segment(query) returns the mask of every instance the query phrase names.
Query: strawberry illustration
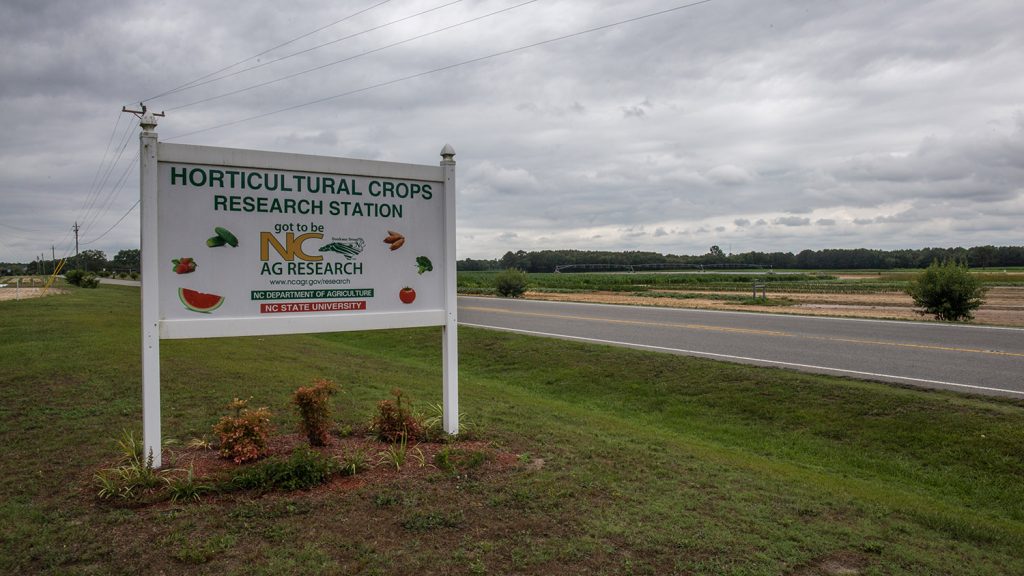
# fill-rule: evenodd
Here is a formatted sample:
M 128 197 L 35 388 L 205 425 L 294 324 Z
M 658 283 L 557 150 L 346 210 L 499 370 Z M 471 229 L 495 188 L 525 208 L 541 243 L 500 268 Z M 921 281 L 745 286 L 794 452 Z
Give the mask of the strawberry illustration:
M 187 274 L 195 271 L 197 266 L 193 258 L 189 257 L 177 259 L 172 259 L 173 271 L 178 274 Z

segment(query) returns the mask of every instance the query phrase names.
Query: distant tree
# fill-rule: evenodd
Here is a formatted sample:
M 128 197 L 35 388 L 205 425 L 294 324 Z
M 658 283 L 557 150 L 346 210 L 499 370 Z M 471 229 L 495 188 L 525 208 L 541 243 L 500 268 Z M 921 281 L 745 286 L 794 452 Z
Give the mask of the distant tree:
M 77 267 L 87 270 L 96 271 L 100 270 L 107 266 L 107 260 L 104 252 L 97 250 L 86 250 L 79 253 L 76 261 Z
M 907 289 L 917 306 L 924 310 L 918 313 L 934 315 L 937 319 L 949 321 L 967 321 L 973 319 L 973 311 L 982 306 L 985 289 L 978 278 L 972 275 L 966 265 L 951 260 L 947 260 L 941 264 L 936 261 L 918 275 L 910 284 Z
M 128 249 L 119 251 L 114 257 L 111 263 L 113 267 L 123 271 L 138 270 L 140 269 L 140 249 Z
M 989 245 L 985 246 L 973 247 L 968 250 L 968 261 L 972 266 L 979 267 L 989 267 L 996 264 L 997 250 L 994 246 Z

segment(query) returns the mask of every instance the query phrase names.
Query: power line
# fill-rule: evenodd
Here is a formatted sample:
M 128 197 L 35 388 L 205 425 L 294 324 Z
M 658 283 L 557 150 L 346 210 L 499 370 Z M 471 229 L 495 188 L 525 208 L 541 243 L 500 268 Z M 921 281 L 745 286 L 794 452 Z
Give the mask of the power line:
M 30 230 L 16 226 L 0 222 L 0 226 L 12 229 L 18 231 L 33 234 L 39 234 L 39 232 L 32 230 Z
M 714 0 L 699 0 L 694 2 L 588 29 L 514 48 L 467 60 L 457 63 L 367 86 L 280 109 L 176 135 L 164 140 L 172 140 L 231 126 L 301 108 L 360 93 L 471 64 L 580 36 L 634 22 L 655 17 L 712 2 Z
M 90 185 L 90 194 L 97 184 L 101 172 L 106 161 L 108 155 L 111 151 L 111 146 L 114 142 L 114 138 L 120 125 L 123 114 L 119 113 L 118 112 L 115 123 L 110 135 L 102 157 Z M 88 199 L 88 196 L 84 202 L 83 200 L 83 210 Z
M 96 205 L 96 209 L 92 211 L 91 216 L 83 216 L 83 228 L 90 230 L 97 220 L 109 210 L 110 206 L 123 186 L 126 176 L 136 165 L 134 160 L 126 162 L 124 169 L 121 174 L 110 186 L 101 203 Z M 136 151 L 135 158 L 137 159 L 140 153 Z M 112 164 L 111 173 L 116 165 Z M 121 156 L 119 154 L 118 162 Z
M 392 0 L 384 0 L 369 7 L 354 13 L 309 32 L 296 37 L 232 64 L 166 91 L 151 97 L 140 99 L 140 101 L 147 102 L 170 94 L 189 87 L 194 83 L 205 79 L 230 69 L 238 65 L 305 38 L 357 16 L 372 10 Z
M 123 154 L 130 138 L 131 130 L 131 124 L 126 126 L 121 136 L 116 140 L 117 144 L 112 148 L 120 121 L 120 113 L 112 131 L 108 143 L 88 191 L 78 211 L 78 219 L 84 220 L 93 208 L 108 180 L 112 171 Z M 108 158 L 117 149 L 116 158 L 110 159 L 110 164 L 107 164 Z
M 537 0 L 527 0 L 518 4 L 483 15 L 396 42 L 348 57 L 281 77 L 236 90 L 205 98 L 167 109 L 171 111 L 178 110 L 199 104 L 239 94 L 255 89 L 317 71 L 365 56 L 449 30 L 503 13 L 539 1 Z
M 104 237 L 121 223 L 139 204 L 141 199 L 135 202 L 121 217 L 121 218 L 105 231 L 94 239 L 87 242 L 82 242 L 82 245 L 88 245 L 98 241 Z
M 108 195 L 102 208 L 96 212 L 92 220 L 82 227 L 86 230 L 91 230 L 93 225 L 96 223 L 100 216 L 109 211 L 110 206 L 123 189 L 127 181 L 127 177 L 130 172 L 137 164 L 141 152 L 137 152 L 132 160 L 128 162 L 120 177 L 116 182 Z
M 453 1 L 425 10 L 346 36 L 308 48 L 274 59 L 251 66 L 217 77 L 194 82 L 187 86 L 165 93 L 165 95 L 181 92 L 222 80 L 253 70 L 274 64 L 293 57 L 310 52 L 381 29 L 402 22 L 454 5 L 464 0 L 453 0 Z M 169 109 L 174 110 L 185 106 L 183 106 Z
M 80 210 L 79 217 L 83 222 L 90 218 L 90 213 L 93 221 L 97 217 L 98 213 L 92 211 L 101 195 L 102 191 L 107 185 L 114 170 L 124 154 L 131 139 L 133 125 L 129 122 L 124 131 L 116 157 L 110 163 L 104 173 L 97 187 L 89 193 L 89 198 L 88 205 L 82 210 Z M 101 204 L 101 206 L 109 203 L 109 198 L 113 191 L 113 186 Z

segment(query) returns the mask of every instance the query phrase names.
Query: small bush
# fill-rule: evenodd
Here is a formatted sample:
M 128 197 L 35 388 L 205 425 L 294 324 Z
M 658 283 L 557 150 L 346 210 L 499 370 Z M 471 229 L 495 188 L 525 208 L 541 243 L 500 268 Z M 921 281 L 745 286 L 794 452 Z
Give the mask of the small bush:
M 520 270 L 514 268 L 510 268 L 498 273 L 495 277 L 495 290 L 497 294 L 503 297 L 517 298 L 522 296 L 528 288 L 527 274 Z
M 336 384 L 325 379 L 316 380 L 313 386 L 297 388 L 292 399 L 300 416 L 299 431 L 307 436 L 311 446 L 325 446 L 330 437 L 331 419 L 329 399 L 337 390 Z
M 287 459 L 272 457 L 265 461 L 240 470 L 233 476 L 230 482 L 231 487 L 238 489 L 255 489 L 263 491 L 274 490 L 306 490 L 327 482 L 331 476 L 339 471 L 338 461 L 302 445 Z
M 85 288 L 96 288 L 99 284 L 99 277 L 95 274 L 79 269 L 67 271 L 64 275 L 65 281 L 69 284 Z
M 86 274 L 85 270 L 78 269 L 74 269 L 64 273 L 64 277 L 65 281 L 70 285 L 79 286 L 81 280 Z
M 915 305 L 923 309 L 920 314 L 931 314 L 940 320 L 952 321 L 971 320 L 973 316 L 973 311 L 982 305 L 985 289 L 978 278 L 971 274 L 966 265 L 947 260 L 941 264 L 935 261 L 912 281 L 906 290 L 914 300 Z
M 397 442 L 403 439 L 408 440 L 417 440 L 423 438 L 423 427 L 412 411 L 411 404 L 407 399 L 403 405 L 403 392 L 397 388 L 392 390 L 391 394 L 395 397 L 394 401 L 390 400 L 383 400 L 378 403 L 377 412 L 371 424 L 371 429 L 380 440 L 391 443 Z
M 258 459 L 265 456 L 268 448 L 267 441 L 271 431 L 270 419 L 272 414 L 265 406 L 253 411 L 246 407 L 247 401 L 235 398 L 227 407 L 235 412 L 234 416 L 224 416 L 212 429 L 220 437 L 220 453 L 223 457 L 231 458 L 236 464 Z

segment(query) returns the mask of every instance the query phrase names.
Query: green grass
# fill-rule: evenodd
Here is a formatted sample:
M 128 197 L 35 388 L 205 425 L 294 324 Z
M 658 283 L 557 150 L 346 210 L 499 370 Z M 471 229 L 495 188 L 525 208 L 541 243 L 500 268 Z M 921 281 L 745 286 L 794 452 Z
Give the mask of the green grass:
M 515 467 L 500 475 L 449 473 L 440 469 L 419 482 L 399 475 L 390 483 L 334 492 L 235 494 L 129 509 L 96 501 L 91 477 L 117 456 L 116 439 L 124 429 L 140 431 L 138 288 L 105 286 L 0 306 L 0 574 L 132 574 L 146 572 L 205 574 L 816 574 L 826 561 L 840 562 L 865 574 L 1024 574 L 1024 404 L 657 354 L 468 329 L 460 330 L 461 403 L 485 436 L 505 451 L 523 455 Z M 321 376 L 342 384 L 345 392 L 332 401 L 341 422 L 363 423 L 396 385 L 422 404 L 440 401 L 440 333 L 436 328 L 398 331 L 163 342 L 163 433 L 182 442 L 208 433 L 228 400 L 237 395 L 271 407 L 280 430 L 293 431 L 297 421 L 289 406 L 291 391 Z

